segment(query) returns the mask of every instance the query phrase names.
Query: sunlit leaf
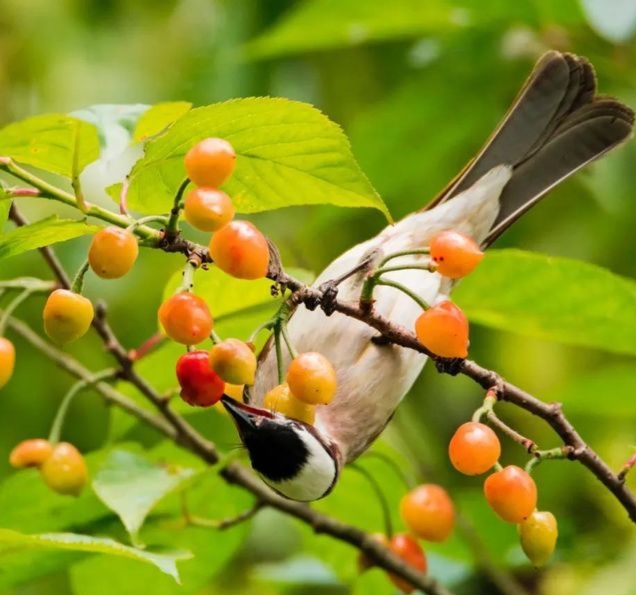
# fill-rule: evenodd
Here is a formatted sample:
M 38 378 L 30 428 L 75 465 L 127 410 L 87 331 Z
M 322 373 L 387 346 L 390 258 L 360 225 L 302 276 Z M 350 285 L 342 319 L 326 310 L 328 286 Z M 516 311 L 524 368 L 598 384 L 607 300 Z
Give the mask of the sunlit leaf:
M 139 546 L 138 533 L 150 511 L 166 495 L 188 480 L 194 473 L 192 469 L 158 465 L 139 455 L 121 450 L 116 450 L 111 453 L 93 480 L 93 489 L 102 501 L 119 516 L 130 535 L 133 542 Z
M 0 155 L 7 156 L 22 164 L 27 164 L 71 178 L 74 170 L 73 164 L 75 151 L 77 150 L 77 158 L 78 172 L 99 156 L 99 144 L 97 132 L 94 126 L 81 120 L 61 114 L 35 116 L 9 125 L 0 130 Z
M 138 121 L 134 131 L 133 138 L 134 141 L 143 141 L 161 132 L 192 108 L 192 104 L 185 101 L 176 101 L 174 102 L 165 102 L 154 105 L 145 112 Z
M 16 553 L 22 550 L 39 549 L 68 550 L 74 552 L 82 552 L 106 554 L 127 558 L 151 564 L 178 582 L 179 578 L 176 561 L 189 558 L 190 554 L 185 552 L 155 553 L 145 550 L 141 550 L 124 545 L 112 539 L 69 533 L 56 533 L 27 535 L 8 529 L 0 529 L 0 553 Z
M 172 206 L 175 192 L 186 175 L 182 157 L 197 142 L 209 136 L 223 137 L 231 142 L 237 153 L 236 169 L 224 188 L 231 195 L 238 212 L 255 212 L 295 205 L 314 204 L 329 204 L 354 207 L 375 207 L 388 215 L 384 204 L 358 166 L 351 152 L 350 145 L 342 130 L 319 111 L 308 104 L 277 98 L 246 98 L 216 104 L 191 110 L 177 121 L 164 133 L 146 144 L 144 157 L 136 163 L 131 173 L 127 198 L 130 209 L 148 213 L 167 212 Z M 118 189 L 113 187 L 110 192 L 117 196 Z
M 598 266 L 565 258 L 557 258 L 515 250 L 490 251 L 475 272 L 458 286 L 453 296 L 472 321 L 496 328 L 563 343 L 593 347 L 619 353 L 636 354 L 636 284 L 632 281 L 618 276 Z
M 4 235 L 0 238 L 0 259 L 7 258 L 44 246 L 62 242 L 85 235 L 93 234 L 102 228 L 87 223 L 83 220 L 75 220 L 61 219 L 55 215 L 32 224 L 15 229 Z

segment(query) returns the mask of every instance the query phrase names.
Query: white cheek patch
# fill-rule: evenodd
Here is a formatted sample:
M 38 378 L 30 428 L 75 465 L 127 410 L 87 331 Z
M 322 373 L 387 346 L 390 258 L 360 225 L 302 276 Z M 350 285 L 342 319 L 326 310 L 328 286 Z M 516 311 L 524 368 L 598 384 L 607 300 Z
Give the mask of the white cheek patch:
M 262 477 L 265 482 L 276 491 L 288 498 L 294 500 L 307 502 L 322 498 L 329 492 L 337 477 L 337 467 L 334 459 L 314 436 L 305 429 L 300 436 L 308 450 L 308 459 L 294 478 L 278 482 L 271 481 L 266 478 Z

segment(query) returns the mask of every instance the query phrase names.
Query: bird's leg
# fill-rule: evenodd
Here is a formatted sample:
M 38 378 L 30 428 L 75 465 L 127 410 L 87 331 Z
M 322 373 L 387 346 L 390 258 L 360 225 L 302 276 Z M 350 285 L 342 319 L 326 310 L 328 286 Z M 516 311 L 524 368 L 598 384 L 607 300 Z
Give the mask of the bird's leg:
M 438 372 L 454 376 L 458 375 L 461 371 L 465 361 L 465 358 L 435 358 L 435 365 Z

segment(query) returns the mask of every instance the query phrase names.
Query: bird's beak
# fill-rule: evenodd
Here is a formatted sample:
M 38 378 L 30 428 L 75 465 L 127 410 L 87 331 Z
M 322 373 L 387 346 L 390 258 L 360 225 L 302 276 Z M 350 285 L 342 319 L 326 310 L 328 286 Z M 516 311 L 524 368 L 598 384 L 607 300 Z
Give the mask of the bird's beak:
M 225 408 L 232 417 L 240 433 L 252 431 L 256 429 L 258 422 L 264 418 L 270 419 L 274 417 L 270 411 L 245 404 L 234 399 L 224 394 L 221 398 L 221 402 Z

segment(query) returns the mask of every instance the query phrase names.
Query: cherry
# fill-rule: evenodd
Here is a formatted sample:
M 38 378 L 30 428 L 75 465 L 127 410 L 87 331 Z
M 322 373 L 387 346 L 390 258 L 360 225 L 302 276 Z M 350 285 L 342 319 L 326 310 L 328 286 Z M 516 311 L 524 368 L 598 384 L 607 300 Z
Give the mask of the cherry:
M 444 541 L 453 530 L 455 518 L 454 506 L 446 490 L 441 486 L 434 484 L 422 484 L 413 489 L 403 496 L 400 503 L 400 513 L 405 523 L 412 532 L 421 539 L 437 542 Z
M 246 343 L 238 339 L 231 338 L 220 342 L 213 346 L 209 354 L 209 359 L 210 367 L 226 382 L 239 385 L 246 384 L 253 385 L 257 364 L 256 357 L 251 347 Z
M 61 442 L 54 445 L 52 452 L 42 463 L 40 469 L 43 480 L 53 491 L 66 495 L 72 495 L 76 496 L 80 494 L 87 480 L 87 468 L 83 457 L 76 447 L 69 443 L 65 442 Z
M 427 571 L 427 560 L 423 550 L 414 538 L 407 534 L 395 534 L 390 540 L 389 545 L 389 549 L 411 566 L 423 573 Z M 409 582 L 395 574 L 389 573 L 389 577 L 393 584 L 404 593 L 412 593 L 416 588 Z
M 435 355 L 447 358 L 465 358 L 468 354 L 468 337 L 469 331 L 468 322 L 462 310 L 448 299 L 424 311 L 417 319 L 415 323 L 415 332 L 420 343 Z
M 181 292 L 172 296 L 161 304 L 158 313 L 160 323 L 167 335 L 176 342 L 188 345 L 195 345 L 208 338 L 213 328 L 213 319 L 205 301 L 200 297 L 188 292 Z
M 437 265 L 437 271 L 443 276 L 455 279 L 463 277 L 472 272 L 482 259 L 484 255 L 475 241 L 471 238 L 461 233 L 451 230 L 446 230 L 433 235 L 429 245 L 431 258 Z
M 186 353 L 179 358 L 176 364 L 176 373 L 181 389 L 180 395 L 184 401 L 193 406 L 208 407 L 218 402 L 224 393 L 225 383 L 209 366 L 209 353 L 203 349 Z
M 484 484 L 484 492 L 487 502 L 497 515 L 505 521 L 513 523 L 519 523 L 528 518 L 535 509 L 537 500 L 537 490 L 535 482 L 527 472 L 517 466 L 509 465 L 487 477 Z
M 335 396 L 337 385 L 336 373 L 328 358 L 317 352 L 307 352 L 299 355 L 290 363 L 287 372 L 286 379 L 291 391 L 296 398 L 308 404 L 328 404 Z
M 501 451 L 500 441 L 494 431 L 487 425 L 477 422 L 468 422 L 461 425 L 456 431 L 449 444 L 449 455 L 452 465 L 459 471 L 467 475 L 478 475 L 487 471 L 493 467 L 500 457 Z
M 188 176 L 193 183 L 199 186 L 216 188 L 229 178 L 235 168 L 236 154 L 231 144 L 224 139 L 211 137 L 204 139 L 192 147 L 186 154 L 184 158 L 184 164 Z
M 36 466 L 40 466 L 53 452 L 53 445 L 47 440 L 38 438 L 36 439 L 29 439 L 21 442 L 14 447 L 10 453 L 9 460 L 10 465 L 16 468 L 20 468 Z
M 234 220 L 229 223 L 213 234 L 209 244 L 209 253 L 215 264 L 226 273 L 236 278 L 243 279 L 256 279 L 264 277 L 268 273 L 269 261 L 269 247 L 265 237 L 252 223 L 241 220 Z
M 239 402 L 243 402 L 244 385 L 234 385 L 236 384 L 225 383 L 224 394 Z M 221 402 L 219 402 L 214 405 L 214 409 L 223 415 L 228 416 L 230 415 Z
M 310 425 L 314 424 L 315 418 L 315 408 L 311 405 L 304 402 L 298 399 L 292 394 L 288 385 L 284 383 L 278 385 L 266 393 L 263 402 L 263 407 L 277 413 L 282 414 L 289 418 L 298 420 Z
M 94 315 L 93 305 L 89 300 L 81 295 L 66 289 L 57 289 L 50 294 L 45 304 L 43 312 L 44 328 L 47 335 L 54 341 L 61 344 L 71 342 L 80 338 L 88 331 Z
M 184 215 L 187 222 L 195 228 L 202 231 L 211 232 L 216 231 L 225 225 L 233 219 L 235 212 L 234 206 L 230 198 L 222 191 L 212 188 L 199 187 L 189 192 L 184 199 Z
M 9 381 L 13 374 L 15 363 L 15 348 L 12 342 L 8 339 L 4 337 L 0 337 L 0 389 L 4 387 Z
M 139 250 L 137 240 L 131 231 L 110 225 L 96 233 L 91 242 L 88 254 L 88 259 L 91 269 L 100 277 L 106 279 L 115 279 L 124 276 L 133 266 L 138 256 Z
M 558 536 L 557 520 L 552 513 L 547 511 L 535 511 L 526 519 L 518 525 L 521 546 L 524 552 L 533 565 L 538 567 L 544 565 L 551 557 L 555 549 Z

